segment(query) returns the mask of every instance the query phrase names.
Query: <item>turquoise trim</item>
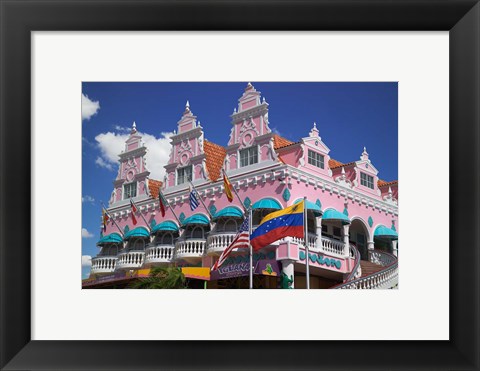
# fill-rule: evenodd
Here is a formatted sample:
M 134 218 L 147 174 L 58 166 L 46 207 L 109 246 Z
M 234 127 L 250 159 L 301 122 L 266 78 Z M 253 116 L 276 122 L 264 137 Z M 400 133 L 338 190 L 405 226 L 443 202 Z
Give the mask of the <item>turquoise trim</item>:
M 172 221 L 168 220 L 154 226 L 152 230 L 152 234 L 153 234 L 159 231 L 172 231 L 177 232 L 180 230 L 179 229 L 176 223 Z
M 347 207 L 345 207 L 343 211 L 343 214 L 347 216 L 348 217 L 349 216 Z
M 211 205 L 209 209 L 211 215 L 215 215 L 217 211 L 217 209 L 215 205 Z
M 234 206 L 229 206 L 225 208 L 224 208 L 219 211 L 214 216 L 214 220 L 215 220 L 221 217 L 226 217 L 243 218 L 243 212 L 238 208 Z
M 371 227 L 372 227 L 374 222 L 372 217 L 370 216 L 368 219 L 368 223 L 371 229 Z
M 130 230 L 129 226 L 127 224 L 124 229 L 124 234 L 128 233 Z
M 124 235 L 124 239 L 127 240 L 132 237 L 142 237 L 149 238 L 150 234 L 148 230 L 144 227 L 138 227 L 134 229 L 129 231 Z
M 320 207 L 315 203 L 311 202 L 307 200 L 306 202 L 307 206 L 307 210 L 313 212 L 315 216 L 321 216 L 323 212 L 322 211 Z M 302 198 L 295 200 L 294 204 L 296 204 L 302 201 L 304 199 Z
M 182 212 L 179 217 L 179 221 L 182 223 L 183 223 L 186 217 L 184 213 Z
M 392 224 L 391 229 L 396 232 L 396 230 L 395 225 L 393 220 L 392 219 Z
M 291 196 L 290 191 L 289 192 L 288 188 L 285 188 L 284 192 L 283 192 L 282 196 L 285 201 L 289 201 L 289 200 Z
M 322 206 L 322 205 L 320 200 L 318 198 L 315 203 L 321 210 Z
M 252 209 L 272 209 L 279 210 L 283 209 L 282 205 L 277 201 L 273 199 L 269 198 L 264 198 L 254 203 Z
M 209 219 L 204 215 L 202 214 L 194 214 L 183 221 L 182 226 L 183 227 L 187 225 L 192 224 L 209 225 L 210 223 Z
M 350 219 L 344 213 L 340 213 L 340 212 L 334 209 L 326 209 L 323 214 L 322 221 L 328 220 L 333 221 L 341 221 L 342 223 L 349 224 L 351 223 Z
M 156 224 L 157 224 L 155 219 L 152 219 L 150 223 L 151 228 L 154 228 Z
M 108 243 L 121 243 L 123 240 L 121 236 L 117 233 L 113 233 L 102 237 L 97 243 L 97 245 L 102 245 Z
M 385 238 L 393 240 L 397 240 L 398 238 L 398 233 L 395 231 L 382 225 L 381 225 L 376 228 L 374 233 L 374 237 L 381 238 Z
M 333 258 L 329 258 L 322 255 L 319 255 L 315 253 L 309 253 L 309 260 L 314 263 L 316 263 L 320 265 L 325 265 L 329 267 L 334 267 L 338 269 L 341 269 L 342 263 L 341 261 Z M 305 260 L 306 256 L 306 255 L 305 251 L 300 251 L 299 254 L 299 259 L 303 261 Z
M 246 197 L 244 201 L 244 205 L 247 210 L 251 205 L 251 201 L 249 197 Z

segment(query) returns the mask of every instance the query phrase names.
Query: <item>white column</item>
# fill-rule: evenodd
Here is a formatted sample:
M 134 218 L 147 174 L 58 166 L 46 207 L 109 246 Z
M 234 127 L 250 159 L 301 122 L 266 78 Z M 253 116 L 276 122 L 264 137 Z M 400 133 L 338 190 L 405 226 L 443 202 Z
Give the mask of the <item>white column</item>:
M 345 224 L 344 226 L 343 224 L 343 238 L 345 246 L 344 249 L 344 256 L 348 257 L 349 255 L 349 229 L 350 225 L 349 224 Z
M 287 260 L 282 260 L 282 275 L 281 282 L 283 283 L 285 279 L 291 279 L 293 280 L 289 288 L 293 289 L 294 287 L 294 262 L 293 260 L 285 259 Z M 287 276 L 285 278 L 283 274 Z
M 316 246 L 317 250 L 321 250 L 323 246 L 322 245 L 322 224 L 321 226 L 322 217 L 320 216 L 321 217 L 316 217 L 316 235 L 317 237 L 316 242 Z
M 398 250 L 397 245 L 398 241 L 396 240 L 392 240 L 391 242 L 393 255 L 397 257 L 398 257 Z
M 374 241 L 368 241 L 367 244 L 367 258 L 370 262 L 370 257 L 372 251 L 373 253 L 374 247 Z

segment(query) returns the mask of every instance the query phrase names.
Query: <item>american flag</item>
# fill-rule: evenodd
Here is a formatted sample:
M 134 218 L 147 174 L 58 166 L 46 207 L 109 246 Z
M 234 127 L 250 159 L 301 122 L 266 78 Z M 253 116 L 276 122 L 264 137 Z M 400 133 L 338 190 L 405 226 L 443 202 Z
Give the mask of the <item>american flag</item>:
M 196 193 L 196 190 L 191 187 L 190 188 L 190 194 L 189 198 L 190 202 L 190 207 L 192 211 L 196 209 L 198 207 L 199 203 Z
M 218 269 L 225 261 L 228 257 L 231 252 L 236 248 L 248 248 L 250 240 L 249 229 L 249 212 L 247 215 L 239 230 L 237 234 L 230 245 L 224 250 L 218 260 L 211 269 L 214 270 Z

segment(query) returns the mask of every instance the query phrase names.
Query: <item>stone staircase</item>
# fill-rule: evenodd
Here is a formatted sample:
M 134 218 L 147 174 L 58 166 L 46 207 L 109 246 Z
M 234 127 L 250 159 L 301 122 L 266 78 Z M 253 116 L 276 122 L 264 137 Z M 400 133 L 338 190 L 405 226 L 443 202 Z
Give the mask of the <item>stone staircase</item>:
M 383 269 L 384 267 L 380 265 L 367 261 L 361 260 L 360 263 L 361 270 L 362 274 L 361 277 L 364 277 L 375 273 Z

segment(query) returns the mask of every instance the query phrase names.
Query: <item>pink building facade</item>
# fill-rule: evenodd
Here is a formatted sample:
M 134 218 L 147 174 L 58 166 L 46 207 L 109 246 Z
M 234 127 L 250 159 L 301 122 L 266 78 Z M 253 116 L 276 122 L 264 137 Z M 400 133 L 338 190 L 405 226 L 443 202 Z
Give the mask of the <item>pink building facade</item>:
M 233 239 L 243 220 L 245 208 L 253 208 L 253 229 L 267 213 L 290 206 L 305 197 L 308 201 L 308 257 L 303 239 L 287 238 L 278 241 L 254 254 L 255 268 L 268 264 L 273 270 L 256 269 L 259 277 L 271 275 L 268 287 L 289 288 L 302 288 L 306 286 L 306 262 L 309 262 L 311 288 L 395 288 L 398 283 L 398 181 L 382 181 L 366 148 L 359 148 L 359 159 L 345 164 L 330 158 L 329 150 L 314 122 L 311 130 L 295 142 L 274 134 L 269 127 L 269 104 L 249 82 L 238 102 L 238 107 L 231 115 L 231 132 L 226 147 L 204 140 L 204 129 L 190 109 L 188 102 L 171 141 L 171 151 L 164 180 L 152 180 L 145 160 L 146 149 L 134 124 L 124 150 L 119 156 L 119 169 L 108 207 L 111 218 L 99 243 L 100 253 L 93 259 L 92 274 L 98 275 L 149 268 L 158 265 L 169 265 L 210 268 Z M 248 264 L 248 250 L 234 252 L 220 270 L 212 273 L 209 288 L 235 287 L 227 284 L 247 275 L 241 269 Z M 232 203 L 227 200 L 221 173 L 224 169 L 244 205 L 235 197 Z M 203 202 L 192 212 L 189 201 L 191 180 Z M 159 209 L 159 190 L 169 205 L 163 218 Z M 137 204 L 136 225 L 132 222 L 130 198 Z

